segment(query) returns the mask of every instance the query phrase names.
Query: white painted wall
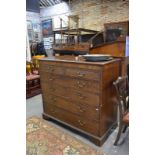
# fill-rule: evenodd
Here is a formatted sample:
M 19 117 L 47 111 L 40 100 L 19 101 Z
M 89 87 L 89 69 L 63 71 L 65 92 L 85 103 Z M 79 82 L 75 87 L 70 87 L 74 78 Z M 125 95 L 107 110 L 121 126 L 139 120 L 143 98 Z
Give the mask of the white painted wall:
M 70 13 L 70 9 L 67 3 L 63 2 L 63 3 L 58 4 L 50 7 L 44 8 L 40 10 L 40 14 L 41 20 L 51 19 L 52 17 L 53 21 L 53 28 L 54 30 L 60 28 L 60 19 L 62 19 L 63 20 L 62 25 L 64 27 L 66 27 L 68 24 L 68 17 L 67 17 Z
M 40 23 L 40 14 L 39 13 L 31 12 L 27 11 L 26 14 L 26 20 L 30 20 L 35 22 Z
M 53 6 L 41 9 L 40 10 L 40 14 L 41 18 L 47 18 L 60 15 L 63 14 L 70 13 L 70 11 L 69 7 L 67 3 L 64 2 Z
M 38 13 L 32 12 L 28 12 L 27 10 L 26 15 L 26 19 L 27 21 L 31 21 L 32 23 L 33 30 L 33 34 L 34 36 L 36 32 L 38 35 L 39 43 L 42 39 L 42 34 L 41 23 L 40 14 Z
M 61 22 L 60 18 L 61 19 L 63 20 L 62 25 L 62 27 L 67 27 L 68 25 L 68 14 L 69 16 L 71 12 L 70 9 L 69 5 L 67 3 L 63 2 L 64 3 L 57 4 L 53 6 L 45 8 L 40 9 L 40 17 L 41 21 L 49 19 L 52 19 L 53 23 L 53 30 L 60 29 L 60 20 Z M 50 50 L 46 50 L 48 56 L 51 56 L 53 53 L 52 49 L 48 49 Z M 56 39 L 60 39 L 61 37 L 61 36 L 57 34 L 56 37 Z

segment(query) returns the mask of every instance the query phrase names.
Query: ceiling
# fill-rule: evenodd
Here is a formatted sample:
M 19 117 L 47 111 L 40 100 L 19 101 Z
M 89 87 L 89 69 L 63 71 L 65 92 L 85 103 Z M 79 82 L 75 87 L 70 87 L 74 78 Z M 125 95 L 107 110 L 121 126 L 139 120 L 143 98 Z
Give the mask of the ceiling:
M 44 8 L 49 7 L 54 5 L 59 4 L 63 2 L 69 2 L 69 4 L 71 0 L 39 0 L 39 2 L 40 8 Z M 128 0 L 121 0 L 124 1 L 130 1 Z
M 64 1 L 69 1 L 67 0 L 40 0 L 40 8 L 43 8 L 51 6 L 62 3 Z

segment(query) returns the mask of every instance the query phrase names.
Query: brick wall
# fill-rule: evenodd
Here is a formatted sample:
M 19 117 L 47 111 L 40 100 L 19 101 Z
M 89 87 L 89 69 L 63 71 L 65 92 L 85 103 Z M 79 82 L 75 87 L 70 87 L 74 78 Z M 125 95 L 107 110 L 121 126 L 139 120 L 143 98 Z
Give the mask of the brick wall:
M 112 22 L 123 21 L 129 20 L 129 14 L 128 16 L 129 10 L 129 0 L 71 0 L 71 4 L 69 6 L 67 3 L 63 3 L 53 6 L 43 9 L 41 9 L 40 13 L 41 19 L 52 18 L 56 16 L 62 17 L 61 16 L 61 15 L 78 14 L 80 18 L 80 24 L 79 22 L 80 27 L 85 28 L 97 30 L 101 30 L 104 29 L 104 23 Z
M 79 22 L 80 27 L 97 30 L 101 30 L 104 29 L 104 23 L 112 22 L 123 21 L 129 20 L 129 14 L 128 16 L 129 10 L 129 0 L 89 0 L 72 0 L 70 6 L 71 10 L 71 14 L 78 14 L 80 18 L 80 24 Z

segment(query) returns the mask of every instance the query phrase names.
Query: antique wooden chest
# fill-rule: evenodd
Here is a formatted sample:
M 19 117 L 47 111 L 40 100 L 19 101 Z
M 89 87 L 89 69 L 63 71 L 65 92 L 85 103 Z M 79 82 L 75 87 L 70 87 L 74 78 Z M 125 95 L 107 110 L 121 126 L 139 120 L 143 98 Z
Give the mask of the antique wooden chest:
M 111 129 L 116 122 L 116 106 L 113 102 L 113 100 L 116 96 L 115 90 L 112 82 L 116 80 L 120 73 L 120 59 L 114 59 L 109 61 L 101 62 L 87 62 L 82 59 L 76 60 L 75 57 L 69 56 L 60 56 L 58 57 L 44 58 L 40 60 L 39 64 L 41 83 L 43 102 L 43 118 L 47 119 L 51 118 L 89 136 L 91 141 L 100 146 L 105 141 L 109 134 Z

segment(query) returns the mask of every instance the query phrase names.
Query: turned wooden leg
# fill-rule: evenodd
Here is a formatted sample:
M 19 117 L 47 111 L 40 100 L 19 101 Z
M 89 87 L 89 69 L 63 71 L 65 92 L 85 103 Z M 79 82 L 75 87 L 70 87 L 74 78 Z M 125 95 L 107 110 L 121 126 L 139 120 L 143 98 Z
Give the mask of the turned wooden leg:
M 118 129 L 119 127 L 118 133 L 116 139 L 114 143 L 114 145 L 117 145 L 118 141 L 119 141 L 122 130 L 122 123 L 120 122 L 119 126 Z

